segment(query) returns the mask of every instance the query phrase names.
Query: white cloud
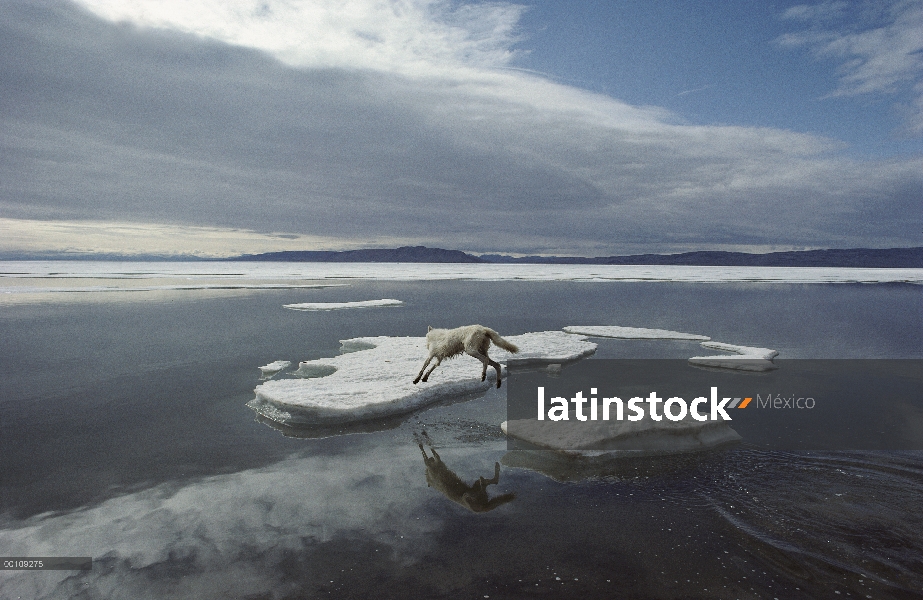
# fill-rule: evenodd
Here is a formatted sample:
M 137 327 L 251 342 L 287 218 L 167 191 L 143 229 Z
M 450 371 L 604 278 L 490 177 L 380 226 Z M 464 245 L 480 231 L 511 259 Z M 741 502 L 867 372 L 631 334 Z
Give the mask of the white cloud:
M 813 5 L 797 5 L 789 8 L 782 14 L 783 18 L 802 21 L 810 21 L 834 19 L 842 17 L 850 6 L 847 2 L 839 1 L 827 1 L 822 3 Z
M 0 252 L 122 253 L 126 254 L 187 255 L 206 257 L 221 257 L 287 250 L 342 250 L 375 246 L 392 246 L 404 243 L 400 238 L 375 239 L 352 242 L 340 238 L 279 233 L 263 233 L 242 229 L 190 226 L 139 222 L 12 219 L 0 217 Z
M 454 5 L 446 0 L 391 0 L 379 1 L 357 0 L 141 0 L 130 2 L 119 0 L 78 0 L 89 9 L 107 20 L 129 22 L 142 27 L 166 28 L 268 52 L 288 65 L 311 68 L 371 69 L 410 75 L 431 75 L 462 67 L 499 67 L 507 65 L 515 54 L 511 47 L 516 40 L 515 27 L 525 7 L 503 3 Z
M 807 30 L 782 36 L 776 41 L 785 47 L 807 46 L 818 59 L 829 59 L 839 62 L 839 85 L 830 96 L 853 96 L 865 94 L 895 94 L 901 92 L 910 93 L 913 99 L 905 109 L 908 119 L 908 129 L 915 134 L 923 134 L 923 32 L 923 0 L 896 0 L 888 3 L 876 3 L 874 12 L 863 5 L 845 5 L 841 2 L 794 7 L 784 13 L 784 17 L 809 23 L 813 27 Z M 851 13 L 853 18 L 847 24 L 842 21 Z

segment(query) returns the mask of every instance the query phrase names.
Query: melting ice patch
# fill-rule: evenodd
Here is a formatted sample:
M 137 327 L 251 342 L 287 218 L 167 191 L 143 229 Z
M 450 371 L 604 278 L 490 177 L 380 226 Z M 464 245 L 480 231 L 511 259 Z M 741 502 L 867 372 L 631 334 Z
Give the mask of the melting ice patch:
M 712 339 L 707 336 L 666 330 L 616 326 L 568 326 L 563 328 L 565 332 L 585 335 L 593 337 L 602 337 L 626 339 L 664 339 L 687 340 L 706 341 Z
M 350 302 L 327 302 L 305 303 L 292 304 L 284 305 L 284 308 L 293 310 L 310 311 L 322 311 L 346 309 L 359 308 L 366 308 L 403 305 L 402 301 L 394 299 L 381 299 L 379 300 L 356 301 Z
M 766 348 L 743 346 L 711 341 L 701 342 L 702 347 L 736 353 L 734 355 L 697 356 L 689 358 L 688 363 L 696 365 L 710 367 L 751 371 L 766 371 L 778 368 L 771 359 L 778 355 L 778 351 Z
M 247 405 L 266 418 L 287 425 L 317 425 L 345 423 L 380 418 L 408 412 L 443 399 L 485 391 L 493 385 L 494 373 L 490 368 L 485 382 L 480 381 L 481 363 L 465 355 L 445 361 L 435 370 L 426 383 L 412 384 L 427 355 L 425 337 L 381 337 L 352 338 L 341 342 L 346 353 L 335 357 L 302 362 L 297 372 L 330 373 L 324 376 L 310 375 L 306 378 L 269 381 L 255 388 L 256 397 Z M 586 341 L 586 337 L 557 331 L 529 333 L 505 338 L 521 349 L 516 356 L 494 346 L 490 350 L 490 357 L 509 366 L 531 364 L 559 363 L 578 359 L 596 352 L 596 344 Z

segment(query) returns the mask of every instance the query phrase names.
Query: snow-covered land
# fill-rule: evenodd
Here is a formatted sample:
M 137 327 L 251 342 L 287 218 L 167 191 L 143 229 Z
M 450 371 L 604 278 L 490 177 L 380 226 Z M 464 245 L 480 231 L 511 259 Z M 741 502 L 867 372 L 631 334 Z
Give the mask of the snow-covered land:
M 378 300 L 357 301 L 349 302 L 321 302 L 307 303 L 287 304 L 282 307 L 288 309 L 304 311 L 322 311 L 361 308 L 368 308 L 392 306 L 399 306 L 403 304 L 402 300 L 392 299 L 382 299 Z
M 711 341 L 701 342 L 702 347 L 736 353 L 732 355 L 695 356 L 688 359 L 689 364 L 709 367 L 750 371 L 766 371 L 778 368 L 771 359 L 778 355 L 778 351 L 768 348 L 750 347 Z
M 601 337 L 625 339 L 667 339 L 704 341 L 711 340 L 708 336 L 679 332 L 668 330 L 630 327 L 614 326 L 567 326 L 563 328 L 565 332 L 595 337 Z
M 660 421 L 655 421 L 646 413 L 642 421 L 542 421 L 527 419 L 503 422 L 500 426 L 508 436 L 527 442 L 540 448 L 568 454 L 587 456 L 645 456 L 698 451 L 741 440 L 741 436 L 724 421 L 697 421 L 688 416 L 679 422 L 664 418 Z
M 445 361 L 435 369 L 428 382 L 412 383 L 427 356 L 425 337 L 381 337 L 352 338 L 342 342 L 345 353 L 334 357 L 301 362 L 298 371 L 304 378 L 269 381 L 255 388 L 256 397 L 247 405 L 269 419 L 287 425 L 337 424 L 385 417 L 410 411 L 444 399 L 485 391 L 494 384 L 494 369 L 488 369 L 488 379 L 481 383 L 481 363 L 465 355 Z M 507 364 L 560 363 L 592 354 L 597 346 L 584 337 L 557 331 L 548 331 L 505 337 L 521 349 L 516 356 L 492 346 L 489 355 L 499 362 Z

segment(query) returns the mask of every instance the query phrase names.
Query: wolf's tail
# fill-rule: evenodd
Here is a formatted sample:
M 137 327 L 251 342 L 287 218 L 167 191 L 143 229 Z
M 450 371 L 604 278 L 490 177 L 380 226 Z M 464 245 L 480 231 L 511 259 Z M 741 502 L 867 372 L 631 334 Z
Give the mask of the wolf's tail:
M 488 329 L 487 334 L 491 341 L 497 346 L 512 353 L 516 353 L 520 350 L 517 346 L 509 342 L 503 338 L 496 332 L 492 330 Z

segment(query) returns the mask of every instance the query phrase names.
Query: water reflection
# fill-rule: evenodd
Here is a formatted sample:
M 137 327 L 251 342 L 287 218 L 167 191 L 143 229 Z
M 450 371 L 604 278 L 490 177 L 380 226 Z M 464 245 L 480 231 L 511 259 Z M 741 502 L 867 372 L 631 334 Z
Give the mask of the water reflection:
M 492 510 L 515 499 L 515 493 L 507 493 L 489 499 L 487 486 L 499 484 L 500 462 L 494 462 L 494 475 L 490 480 L 480 476 L 472 485 L 467 485 L 454 471 L 447 467 L 429 441 L 428 435 L 422 437 L 427 441 L 432 457 L 428 456 L 418 435 L 417 439 L 419 448 L 422 453 L 426 469 L 426 479 L 428 486 L 437 490 L 454 502 L 476 513 L 487 512 Z
M 643 456 L 633 457 L 620 454 L 605 453 L 595 456 L 585 456 L 577 454 L 567 454 L 546 450 L 510 450 L 500 459 L 504 466 L 529 470 L 539 473 L 559 482 L 577 482 L 591 480 L 630 481 L 683 473 L 707 464 L 725 452 L 732 445 L 726 445 L 718 448 L 696 452 L 657 456 Z

